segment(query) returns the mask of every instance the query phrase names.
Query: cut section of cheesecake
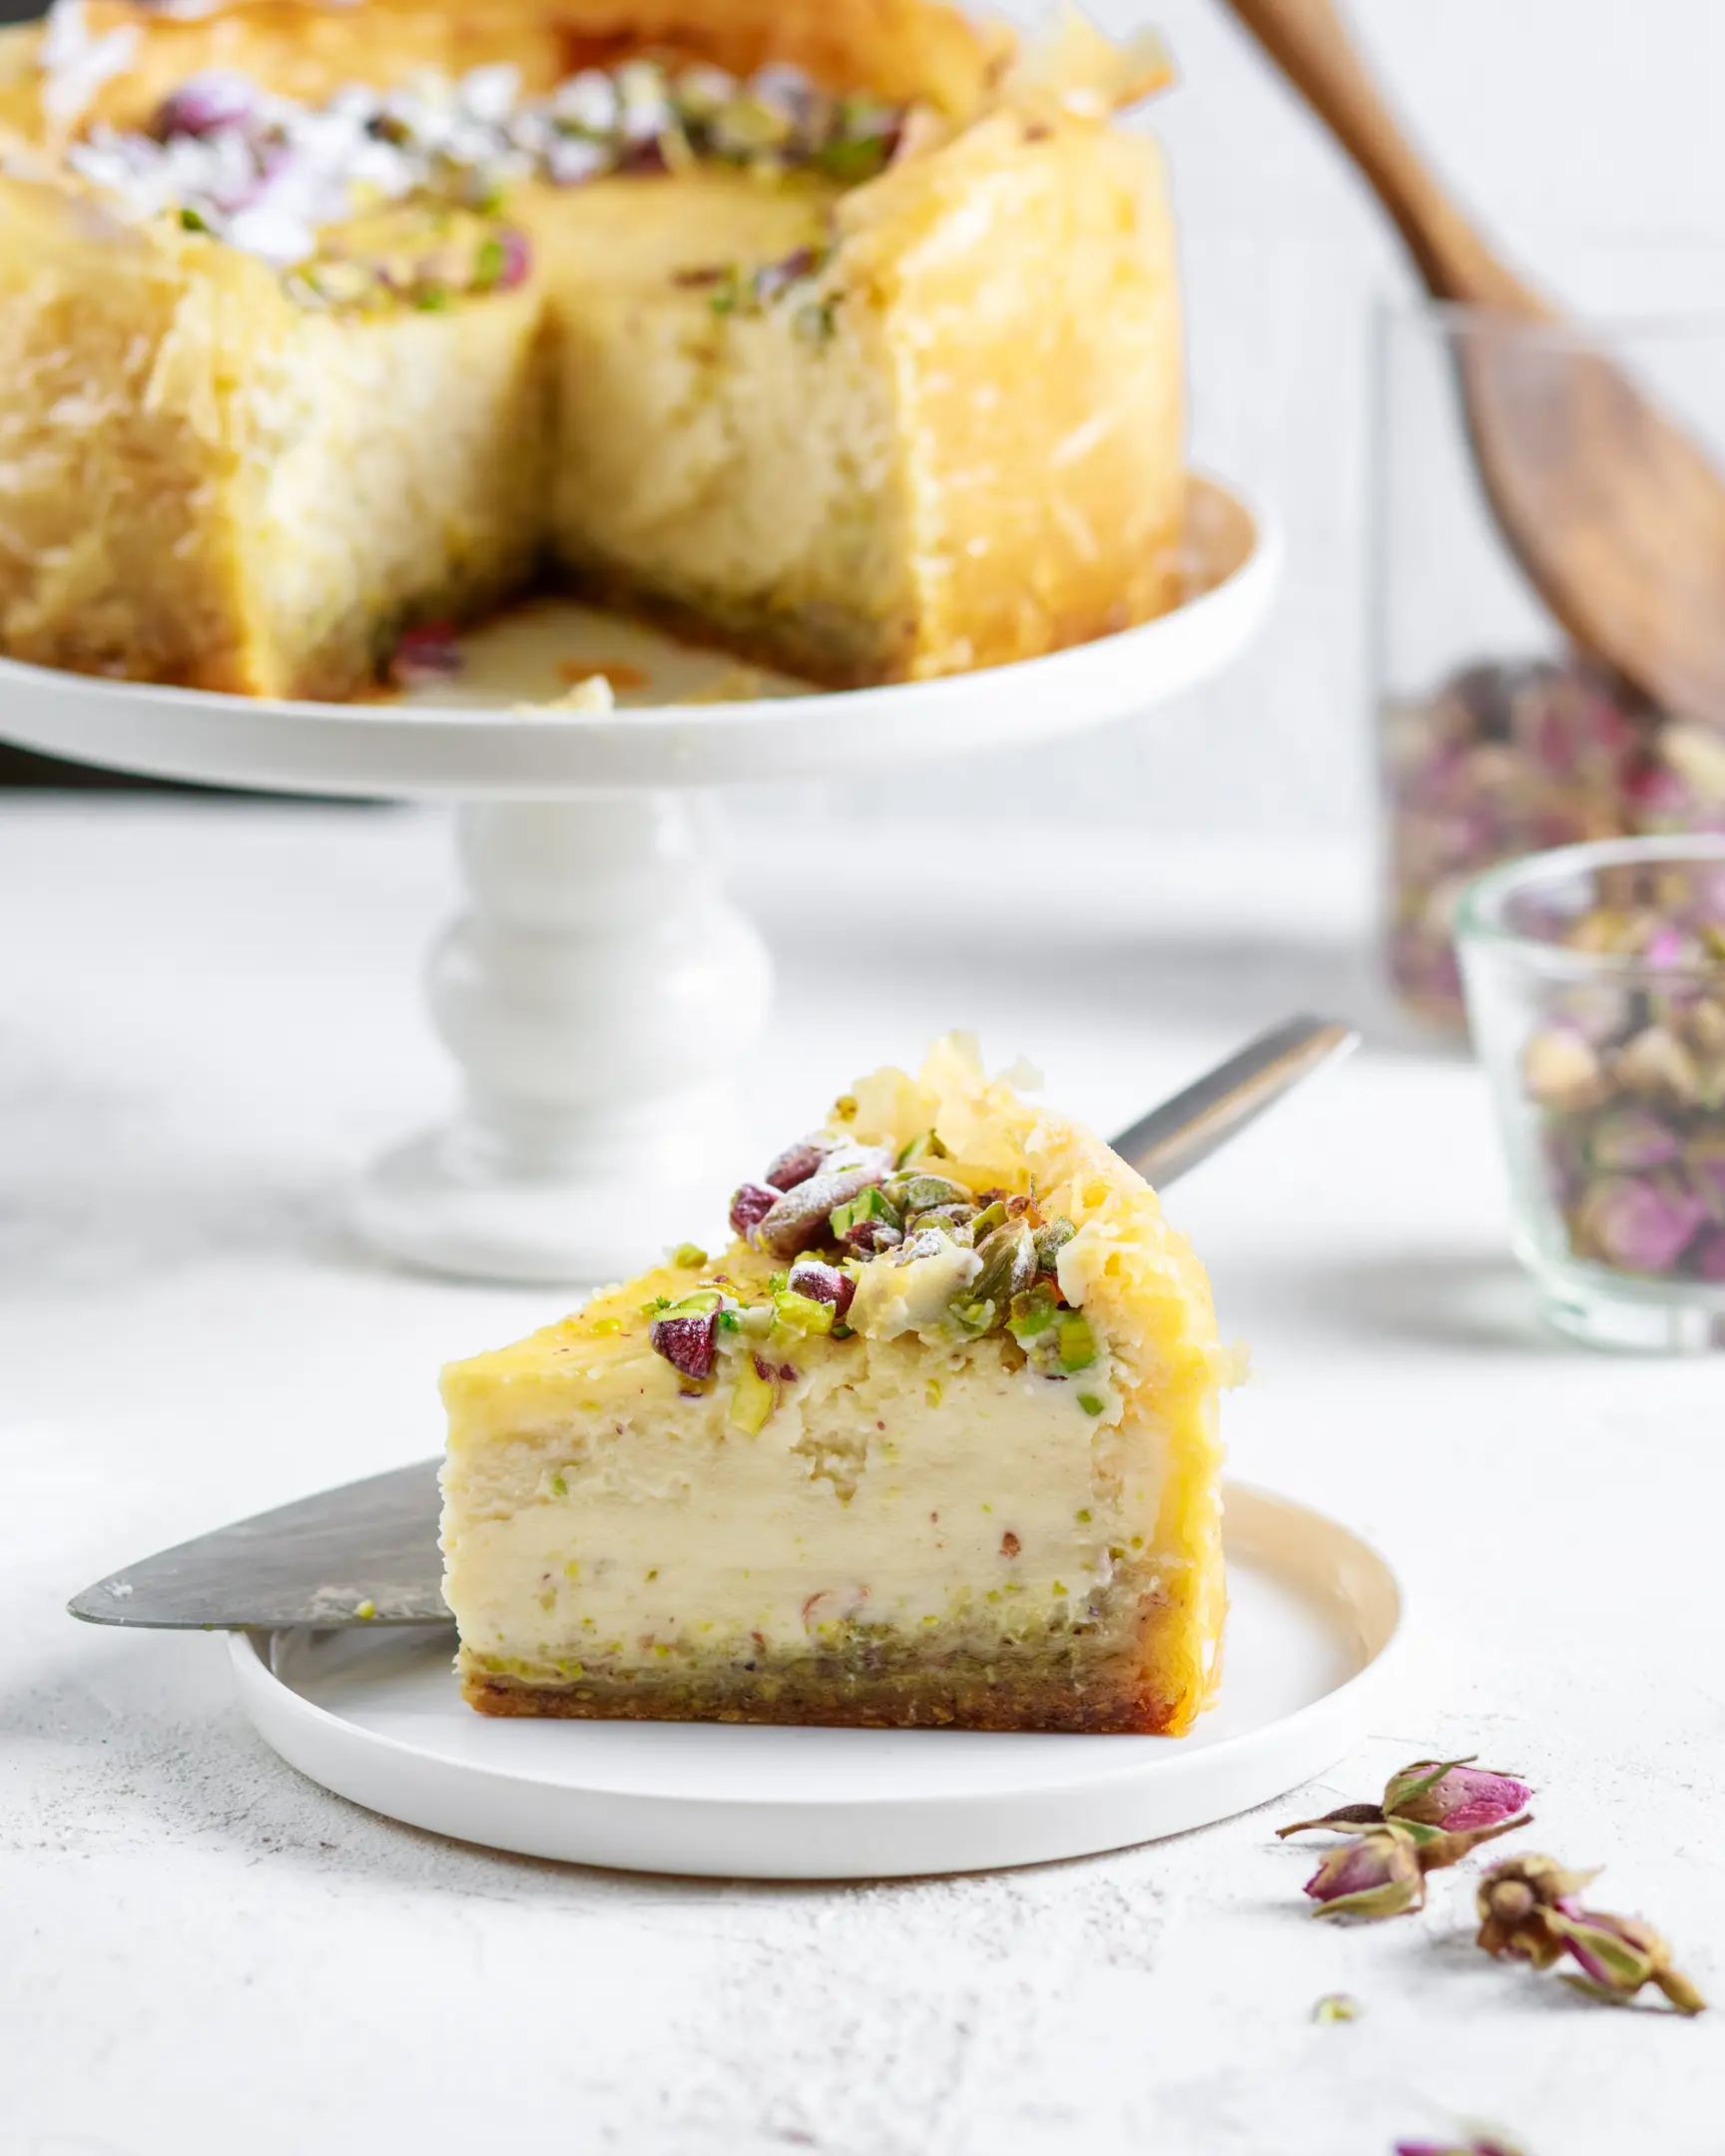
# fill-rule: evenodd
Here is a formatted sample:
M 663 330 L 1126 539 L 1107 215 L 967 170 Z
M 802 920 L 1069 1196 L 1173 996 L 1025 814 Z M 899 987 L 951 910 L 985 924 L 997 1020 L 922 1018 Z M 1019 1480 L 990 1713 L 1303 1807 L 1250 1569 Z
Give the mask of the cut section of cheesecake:
M 1206 1275 L 1141 1178 L 1091 1134 L 986 1079 L 967 1039 L 939 1042 L 917 1078 L 889 1068 L 858 1083 L 820 1130 L 735 1194 L 735 1242 L 714 1260 L 694 1248 L 518 1345 L 448 1366 L 443 1545 L 465 1697 L 490 1714 L 1100 1732 L 1181 1732 L 1212 1696 L 1224 1608 L 1217 1417 L 1221 1359 Z

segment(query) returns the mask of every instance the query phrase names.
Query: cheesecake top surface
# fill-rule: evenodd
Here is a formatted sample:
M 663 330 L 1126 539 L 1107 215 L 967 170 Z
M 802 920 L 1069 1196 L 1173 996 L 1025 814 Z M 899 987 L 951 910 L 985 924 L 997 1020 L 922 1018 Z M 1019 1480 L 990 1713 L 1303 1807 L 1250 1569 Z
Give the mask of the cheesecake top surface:
M 767 8 L 755 0 L 690 0 L 601 11 L 592 0 L 521 0 L 478 18 L 384 0 L 328 8 L 302 0 L 253 0 L 186 14 L 112 0 L 56 0 L 44 25 L 0 35 L 0 171 L 91 194 L 136 224 L 212 236 L 290 273 L 289 295 L 306 305 L 351 308 L 401 302 L 432 308 L 525 281 L 534 262 L 531 204 L 621 177 L 685 179 L 716 168 L 768 189 L 789 185 L 831 200 L 945 142 L 1001 102 L 1049 102 L 1054 119 L 1101 118 L 1166 79 L 1159 47 L 1119 49 L 1078 21 L 1015 60 L 1007 33 L 979 27 L 934 0 L 851 0 Z M 769 301 L 820 267 L 821 238 L 775 255 L 755 253 L 744 230 L 736 260 L 709 266 L 719 308 Z
M 513 1346 L 448 1366 L 444 1396 L 462 1415 L 457 1443 L 510 1434 L 545 1386 L 564 1400 L 572 1383 L 595 1412 L 735 1386 L 739 1427 L 772 1412 L 768 1390 L 783 1367 L 844 1357 L 852 1341 L 913 1340 L 946 1355 L 987 1340 L 1036 1372 L 1066 1382 L 1081 1412 L 1110 1420 L 1139 1409 L 1163 1421 L 1211 1394 L 1224 1367 L 1206 1275 L 1142 1178 L 1091 1133 L 1024 1100 L 1010 1076 L 988 1078 L 967 1035 L 937 1041 L 918 1075 L 887 1067 L 856 1082 L 823 1123 L 733 1196 L 734 1241 L 717 1255 L 687 1244 L 658 1269 L 595 1297 L 583 1310 Z

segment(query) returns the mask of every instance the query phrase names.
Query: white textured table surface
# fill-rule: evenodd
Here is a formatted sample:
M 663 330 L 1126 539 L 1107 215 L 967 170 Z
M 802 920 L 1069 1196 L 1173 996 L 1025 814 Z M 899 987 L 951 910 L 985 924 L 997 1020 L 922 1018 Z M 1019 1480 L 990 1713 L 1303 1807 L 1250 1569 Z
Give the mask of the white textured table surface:
M 0 2144 L 8 2156 L 290 2156 L 522 2146 L 714 2156 L 803 2147 L 842 2156 L 997 2156 L 1073 2148 L 1180 2156 L 1383 2156 L 1397 2136 L 1494 2120 L 1537 2156 L 1716 2156 L 1725 2146 L 1725 2011 L 1694 2024 L 1599 2008 L 1470 1946 L 1470 1872 L 1437 1875 L 1425 1916 L 1351 1930 L 1310 1922 L 1298 1889 L 1311 1860 L 1272 1839 L 1289 1806 L 1141 1851 L 1016 1874 L 857 1888 L 721 1886 L 567 1870 L 451 1846 L 369 1817 L 296 1778 L 239 1720 L 219 1640 L 83 1630 L 60 1613 L 65 1595 L 114 1565 L 240 1514 L 436 1448 L 435 1366 L 553 1316 L 556 1297 L 431 1282 L 373 1264 L 339 1228 L 342 1180 L 373 1147 L 440 1108 L 446 1074 L 419 1021 L 414 974 L 452 883 L 438 821 L 388 813 L 128 802 L 0 808 L 0 1470 L 8 1524 L 0 1596 Z M 1331 1508 L 1376 1538 L 1404 1571 L 1417 1628 L 1394 1718 L 1305 1808 L 1365 1796 L 1410 1757 L 1478 1751 L 1536 1784 L 1534 1846 L 1609 1868 L 1596 1899 L 1660 1922 L 1703 1987 L 1725 1989 L 1725 1864 L 1716 1822 L 1725 1781 L 1725 1370 L 1602 1360 L 1538 1337 L 1503 1255 L 1502 1200 L 1479 1088 L 1467 1068 L 1385 1042 L 1290 1105 L 1172 1197 L 1212 1268 L 1225 1328 L 1251 1341 L 1258 1377 L 1227 1412 L 1236 1471 Z M 752 1155 L 803 1124 L 845 1078 L 954 1022 L 978 1026 L 995 1060 L 1030 1054 L 1059 1102 L 1113 1128 L 1264 1020 L 1297 1003 L 1369 1009 L 1349 863 L 1318 858 L 1094 855 L 1005 833 L 989 848 L 767 845 L 741 881 L 777 945 L 782 1002 L 751 1089 Z M 1312 2003 L 1339 1988 L 1363 2000 L 1361 2021 L 1314 2026 Z

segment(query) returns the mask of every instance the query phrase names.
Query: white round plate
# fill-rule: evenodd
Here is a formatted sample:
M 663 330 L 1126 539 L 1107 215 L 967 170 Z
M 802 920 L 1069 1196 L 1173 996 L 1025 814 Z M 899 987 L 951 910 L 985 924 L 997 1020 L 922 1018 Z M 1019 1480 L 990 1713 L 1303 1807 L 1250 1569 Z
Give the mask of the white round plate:
M 1220 671 L 1249 642 L 1267 611 L 1279 573 L 1280 544 L 1264 516 L 1220 482 L 1196 476 L 1191 483 L 1186 599 L 1169 614 L 1130 630 L 1038 659 L 937 680 L 842 693 L 814 693 L 783 679 L 760 677 L 741 700 L 701 702 L 716 693 L 735 699 L 736 661 L 676 644 L 616 617 L 562 603 L 529 606 L 464 639 L 464 670 L 456 682 L 389 701 L 337 705 L 256 699 L 101 679 L 0 659 L 0 737 L 38 751 L 125 771 L 266 790 L 416 798 L 515 799 L 623 787 L 680 788 L 887 769 L 906 758 L 1041 740 L 1148 709 Z M 646 677 L 610 714 L 559 710 L 549 704 L 579 675 L 607 667 Z
M 1267 1802 L 1331 1767 L 1362 1736 L 1403 1616 L 1398 1579 L 1376 1550 L 1328 1517 L 1271 1492 L 1230 1484 L 1225 1518 L 1231 1601 L 1221 1699 L 1184 1739 L 488 1719 L 467 1708 L 456 1692 L 449 1631 L 236 1634 L 231 1647 L 242 1702 L 262 1735 L 294 1767 L 343 1797 L 416 1827 L 514 1853 L 615 1868 L 727 1878 L 855 1879 L 984 1870 L 1096 1853 L 1190 1830 Z

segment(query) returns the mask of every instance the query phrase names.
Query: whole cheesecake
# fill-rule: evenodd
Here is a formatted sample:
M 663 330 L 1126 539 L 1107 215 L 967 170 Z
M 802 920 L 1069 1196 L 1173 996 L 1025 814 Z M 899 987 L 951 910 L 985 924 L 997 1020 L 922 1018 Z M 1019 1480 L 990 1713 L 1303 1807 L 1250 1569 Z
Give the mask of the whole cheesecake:
M 819 1132 L 793 1146 L 733 1199 L 734 1242 L 714 1259 L 695 1247 L 526 1341 L 446 1369 L 445 1597 L 459 1624 L 464 1696 L 485 1714 L 1178 1734 L 1213 1696 L 1224 1605 L 1217 1398 L 1223 1368 L 1206 1275 L 1141 1178 L 1091 1134 L 985 1078 L 965 1039 L 938 1043 L 917 1079 L 889 1068 L 856 1084 Z
M 59 0 L 47 22 L 0 37 L 0 651 L 57 667 L 248 694 L 338 699 L 367 693 L 415 624 L 472 619 L 545 579 L 654 616 L 752 659 L 837 687 L 924 678 L 1040 654 L 1145 620 L 1173 602 L 1184 496 L 1180 327 L 1172 230 L 1160 153 L 1114 115 L 1164 76 L 1155 55 L 1117 52 L 1082 26 L 1022 54 L 932 0 L 525 0 L 460 11 L 381 1 L 254 0 L 189 16 L 111 0 Z

